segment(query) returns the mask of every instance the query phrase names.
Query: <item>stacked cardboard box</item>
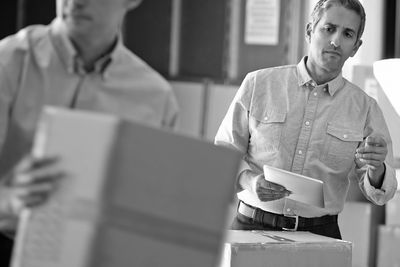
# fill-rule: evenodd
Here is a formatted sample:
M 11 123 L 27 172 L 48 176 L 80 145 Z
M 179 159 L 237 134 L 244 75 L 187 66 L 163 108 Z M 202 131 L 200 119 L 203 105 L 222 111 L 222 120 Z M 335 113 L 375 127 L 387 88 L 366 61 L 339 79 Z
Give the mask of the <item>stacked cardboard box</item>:
M 390 200 L 386 205 L 386 224 L 379 227 L 379 240 L 378 247 L 379 245 L 377 267 L 395 267 L 400 266 L 400 255 L 399 251 L 400 243 L 400 184 L 398 189 L 393 199 Z M 396 174 L 398 181 L 400 177 L 399 169 L 397 170 Z
M 378 244 L 379 248 L 378 253 L 378 262 L 377 267 L 395 267 L 400 266 L 400 249 L 399 251 L 400 245 L 400 226 L 391 226 L 383 225 L 379 227 L 379 240 Z
M 350 267 L 352 260 L 352 246 L 350 242 L 330 238 L 305 232 L 246 231 L 228 230 L 226 240 L 225 248 L 220 267 L 286 267 L 290 266 L 303 267 Z
M 384 207 L 375 205 L 368 202 L 346 202 L 343 210 L 339 215 L 339 224 L 343 240 L 349 241 L 353 243 L 353 260 L 352 267 L 375 267 L 376 258 L 378 226 L 384 222 Z
M 395 195 L 386 205 L 386 225 L 392 226 L 396 225 L 400 226 L 400 190 L 398 190 Z

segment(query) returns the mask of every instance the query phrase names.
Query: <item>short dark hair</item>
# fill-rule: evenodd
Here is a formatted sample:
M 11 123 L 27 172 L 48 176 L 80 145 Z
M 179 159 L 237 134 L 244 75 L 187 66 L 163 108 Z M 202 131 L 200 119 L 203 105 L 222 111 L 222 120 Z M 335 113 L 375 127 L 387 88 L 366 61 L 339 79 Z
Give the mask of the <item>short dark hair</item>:
M 315 26 L 318 23 L 321 18 L 324 11 L 328 9 L 334 5 L 337 5 L 342 6 L 348 9 L 353 11 L 359 15 L 361 19 L 360 27 L 357 34 L 357 39 L 358 41 L 361 37 L 364 31 L 365 26 L 366 16 L 364 8 L 361 3 L 357 0 L 319 0 L 316 4 L 311 15 L 311 25 L 313 30 Z

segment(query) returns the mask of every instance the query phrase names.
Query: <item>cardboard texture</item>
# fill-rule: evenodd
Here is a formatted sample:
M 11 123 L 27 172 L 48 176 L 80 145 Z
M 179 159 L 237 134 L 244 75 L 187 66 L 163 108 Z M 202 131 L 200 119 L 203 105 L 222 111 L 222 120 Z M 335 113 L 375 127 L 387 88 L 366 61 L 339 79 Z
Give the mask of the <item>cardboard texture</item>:
M 229 230 L 227 233 L 225 248 L 220 267 L 286 267 L 290 266 L 303 267 L 350 267 L 352 259 L 352 246 L 350 242 L 330 238 L 306 232 L 257 231 L 247 231 Z
M 378 226 L 384 222 L 385 212 L 384 206 L 378 206 L 371 203 L 357 202 L 346 202 L 343 210 L 339 215 L 338 221 L 342 236 L 342 239 L 353 243 L 353 258 L 352 267 L 375 267 L 376 259 Z
M 321 208 L 324 208 L 323 183 L 322 181 L 305 176 L 266 165 L 264 165 L 264 175 L 266 180 L 274 182 L 282 185 L 292 192 L 287 198 L 307 204 Z
M 395 267 L 400 266 L 400 255 L 399 251 L 400 245 L 400 226 L 383 226 L 383 225 L 379 227 L 379 240 L 378 247 L 379 245 L 377 267 Z
M 33 152 L 36 156 L 47 155 L 60 155 L 61 163 L 68 175 L 61 182 L 60 186 L 46 205 L 24 213 L 18 232 L 12 263 L 12 267 L 74 267 L 183 266 L 215 266 L 223 237 L 227 208 L 233 197 L 233 187 L 240 158 L 236 152 L 201 141 L 103 115 L 49 108 L 44 112 L 36 137 Z
M 385 216 L 386 214 L 386 219 L 385 221 L 386 225 L 395 225 L 400 226 L 400 191 L 397 191 L 393 198 L 386 204 L 386 211 Z

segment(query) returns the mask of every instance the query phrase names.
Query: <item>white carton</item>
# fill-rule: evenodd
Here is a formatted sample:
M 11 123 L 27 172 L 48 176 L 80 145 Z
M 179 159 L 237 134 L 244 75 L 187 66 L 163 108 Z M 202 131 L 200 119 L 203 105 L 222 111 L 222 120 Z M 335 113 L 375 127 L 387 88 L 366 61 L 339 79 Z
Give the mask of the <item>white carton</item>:
M 59 187 L 47 204 L 24 214 L 18 232 L 12 262 L 12 267 L 128 267 L 133 266 L 194 267 L 215 266 L 223 237 L 227 208 L 232 199 L 235 179 L 241 155 L 230 150 L 199 140 L 102 115 L 51 108 L 45 110 L 36 138 L 33 150 L 36 156 L 49 155 L 58 155 L 68 176 L 63 178 Z
M 248 231 L 228 230 L 227 235 L 224 253 L 221 262 L 220 267 L 270 267 L 287 267 L 291 266 L 302 267 L 350 267 L 352 260 L 352 244 L 349 242 L 330 238 L 306 232 L 261 231 Z

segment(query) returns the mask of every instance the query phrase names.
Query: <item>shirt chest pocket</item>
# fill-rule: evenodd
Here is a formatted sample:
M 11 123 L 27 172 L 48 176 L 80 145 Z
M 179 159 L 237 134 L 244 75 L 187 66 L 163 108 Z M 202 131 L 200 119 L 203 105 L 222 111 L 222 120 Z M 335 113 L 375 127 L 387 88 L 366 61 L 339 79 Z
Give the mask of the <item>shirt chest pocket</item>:
M 249 124 L 250 136 L 250 142 L 249 147 L 251 151 L 256 152 L 274 152 L 279 149 L 283 128 L 285 124 L 286 118 L 286 112 L 281 112 L 273 110 L 261 112 L 254 112 L 250 114 Z
M 328 123 L 325 148 L 324 155 L 325 163 L 329 166 L 333 168 L 346 168 L 350 167 L 354 160 L 355 151 L 359 144 L 363 139 L 363 134 L 361 130 L 356 129 L 353 127 L 346 127 L 336 124 Z

